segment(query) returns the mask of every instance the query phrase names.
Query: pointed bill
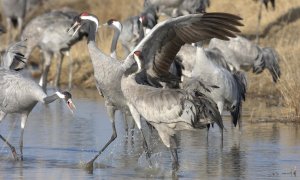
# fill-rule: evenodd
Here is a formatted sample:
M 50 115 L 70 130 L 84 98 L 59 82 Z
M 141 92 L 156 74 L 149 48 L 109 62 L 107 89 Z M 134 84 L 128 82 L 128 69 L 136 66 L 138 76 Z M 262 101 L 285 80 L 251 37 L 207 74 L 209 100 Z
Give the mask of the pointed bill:
M 73 113 L 71 114 L 75 113 L 72 111 L 76 110 L 76 107 L 70 98 L 69 100 L 68 98 L 67 103 L 69 110 Z

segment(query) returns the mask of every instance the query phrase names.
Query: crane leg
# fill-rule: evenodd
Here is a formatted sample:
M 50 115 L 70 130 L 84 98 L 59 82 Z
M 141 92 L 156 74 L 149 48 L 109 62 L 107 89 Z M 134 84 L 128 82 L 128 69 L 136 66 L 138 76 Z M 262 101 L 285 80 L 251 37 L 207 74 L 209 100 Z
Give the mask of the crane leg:
M 209 141 L 209 137 L 208 139 L 209 134 L 210 124 L 207 124 L 207 142 Z
M 171 143 L 170 150 L 172 158 L 172 169 L 173 171 L 177 171 L 179 167 L 178 158 L 177 147 L 173 148 L 172 145 L 175 144 L 176 146 L 176 139 L 175 135 L 173 136 L 171 136 L 170 141 L 171 141 L 170 145 Z
M 71 90 L 72 86 L 73 72 L 73 59 L 68 50 L 66 54 L 69 58 L 68 69 L 69 69 L 68 84 L 68 89 Z
M 260 30 L 261 19 L 262 15 L 262 9 L 263 3 L 261 0 L 258 14 L 258 18 L 256 30 L 256 43 L 258 46 L 259 42 Z
M 57 60 L 56 75 L 54 85 L 56 88 L 59 87 L 61 73 L 62 63 L 64 56 L 62 53 L 58 53 L 57 56 Z
M 116 129 L 115 126 L 115 110 L 116 110 L 114 106 L 107 106 L 107 102 L 106 105 L 107 108 L 108 114 L 112 122 L 112 128 L 113 132 L 111 138 L 99 152 L 87 163 L 85 169 L 86 167 L 86 169 L 89 173 L 93 173 L 93 166 L 94 162 L 102 153 L 111 143 L 112 142 L 116 139 L 117 135 Z
M 135 122 L 135 123 L 139 129 L 142 135 L 143 141 L 143 147 L 146 153 L 147 160 L 148 159 L 149 159 L 151 154 L 150 153 L 147 142 L 145 138 L 144 134 L 141 127 L 140 115 L 136 109 L 132 104 L 129 103 L 127 104 L 130 110 L 132 116 Z M 150 160 L 149 163 L 151 164 Z
M 19 147 L 20 145 L 20 158 L 22 162 L 23 160 L 23 138 L 24 130 L 28 116 L 28 114 L 22 114 L 21 121 L 21 133 Z
M 146 153 L 147 160 L 148 159 L 150 159 L 151 155 L 148 144 L 147 143 L 146 139 L 142 130 L 143 129 L 140 129 L 141 135 L 142 133 L 143 142 L 143 146 L 144 150 Z M 151 161 L 149 161 L 149 162 L 151 166 Z
M 0 133 L 0 139 L 2 139 L 11 150 L 13 156 L 15 160 L 18 160 L 18 157 L 14 146 L 12 146 Z M 0 123 L 5 117 L 6 115 L 7 114 L 1 111 L 0 112 Z

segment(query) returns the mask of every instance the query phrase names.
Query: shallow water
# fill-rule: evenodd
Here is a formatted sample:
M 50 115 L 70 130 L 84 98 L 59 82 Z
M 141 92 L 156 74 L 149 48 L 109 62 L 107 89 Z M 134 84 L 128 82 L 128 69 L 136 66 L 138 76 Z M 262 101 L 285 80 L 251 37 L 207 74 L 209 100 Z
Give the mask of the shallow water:
M 180 168 L 174 176 L 171 170 L 171 159 L 168 149 L 164 147 L 155 132 L 147 136 L 152 152 L 151 160 L 152 166 L 150 166 L 143 153 L 140 133 L 136 130 L 125 131 L 125 124 L 121 117 L 120 113 L 117 113 L 117 127 L 118 137 L 96 161 L 93 174 L 87 173 L 83 168 L 83 164 L 92 158 L 111 136 L 111 126 L 104 107 L 104 103 L 96 91 L 91 90 L 85 91 L 76 90 L 72 92 L 77 109 L 73 116 L 63 102 L 55 102 L 47 106 L 39 103 L 30 114 L 24 136 L 24 162 L 17 162 L 13 160 L 9 148 L 0 140 L 0 179 L 121 179 L 156 178 L 203 179 L 284 179 L 288 178 L 295 179 L 299 178 L 299 172 L 297 177 L 290 173 L 295 167 L 300 168 L 300 126 L 292 124 L 272 123 L 244 123 L 242 133 L 236 128 L 232 128 L 229 119 L 225 116 L 225 125 L 228 129 L 224 134 L 224 142 L 222 147 L 218 128 L 216 127 L 209 132 L 208 141 L 206 129 L 192 132 L 183 131 L 177 134 L 179 159 Z M 0 130 L 1 134 L 5 137 L 19 150 L 18 146 L 20 133 L 20 121 L 18 115 L 10 115 L 1 123 Z M 150 130 L 145 126 L 146 132 Z

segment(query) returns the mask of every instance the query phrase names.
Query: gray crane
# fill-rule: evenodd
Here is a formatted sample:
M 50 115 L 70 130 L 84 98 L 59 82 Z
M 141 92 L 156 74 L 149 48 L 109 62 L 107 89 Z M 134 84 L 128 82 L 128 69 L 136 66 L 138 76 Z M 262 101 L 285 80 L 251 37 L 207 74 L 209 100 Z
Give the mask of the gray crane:
M 252 43 L 252 42 L 245 38 L 241 36 L 237 36 L 236 38 L 232 38 L 228 41 L 224 41 L 216 39 L 212 39 L 209 44 L 209 48 L 218 48 L 223 54 L 227 63 L 231 68 L 232 71 L 238 71 L 242 69 L 247 71 L 252 68 L 254 73 L 258 74 L 262 72 L 266 67 L 272 76 L 273 82 L 277 82 L 280 77 L 281 73 L 279 63 L 279 58 L 278 54 L 275 49 L 268 47 L 261 47 Z
M 163 142 L 170 149 L 173 160 L 173 168 L 177 170 L 178 160 L 176 148 L 176 143 L 174 135 L 177 130 L 200 128 L 205 128 L 208 123 L 216 122 L 222 130 L 223 128 L 222 119 L 214 102 L 199 92 L 197 94 L 192 91 L 187 91 L 183 89 L 178 89 L 158 88 L 151 85 L 154 81 L 168 81 L 171 76 L 169 70 L 177 53 L 185 43 L 191 43 L 216 37 L 223 39 L 228 39 L 227 36 L 231 37 L 235 36 L 233 32 L 239 32 L 235 25 L 242 25 L 237 21 L 241 18 L 230 14 L 220 13 L 208 13 L 204 14 L 198 14 L 183 16 L 178 18 L 170 19 L 155 26 L 127 58 L 124 62 L 127 64 L 126 71 L 121 82 L 122 91 L 127 101 L 128 106 L 137 126 L 141 126 L 140 116 L 144 117 L 147 122 L 154 126 Z M 135 63 L 131 61 L 137 61 L 138 67 L 137 72 L 132 69 Z
M 68 106 L 68 107 L 72 112 L 75 107 L 71 98 L 72 97 L 70 93 L 66 91 L 64 92 L 57 92 L 53 95 L 47 96 L 40 86 L 30 79 L 24 77 L 15 71 L 11 70 L 1 67 L 0 70 L 0 123 L 4 119 L 7 114 L 16 113 L 21 114 L 21 124 L 20 149 L 20 160 L 23 160 L 23 138 L 24 130 L 26 123 L 28 117 L 31 111 L 38 102 L 46 104 L 50 103 L 58 99 L 64 99 Z M 15 160 L 19 159 L 15 149 L 1 134 L 0 137 L 10 148 L 12 153 Z M 22 60 L 17 56 L 20 56 L 20 53 L 16 52 L 16 60 Z M 4 59 L 5 62 L 8 59 Z
M 242 25 L 238 21 L 240 18 L 234 15 L 222 13 L 208 13 L 206 14 L 191 15 L 175 19 L 172 19 L 154 27 L 149 33 L 139 44 L 135 49 L 148 54 L 147 59 L 152 62 L 154 58 L 155 60 L 147 73 L 147 78 L 152 76 L 152 80 L 159 80 L 160 75 L 168 77 L 169 73 L 168 70 L 177 52 L 184 43 L 198 41 L 215 37 L 223 39 L 228 39 L 227 36 L 231 37 L 235 36 L 233 32 L 237 31 L 236 25 Z M 71 29 L 76 28 L 75 32 L 83 26 L 88 26 L 90 31 L 88 37 L 88 48 L 94 68 L 94 74 L 99 92 L 104 96 L 109 115 L 112 121 L 113 129 L 113 134 L 110 140 L 88 164 L 89 171 L 93 166 L 93 162 L 116 137 L 114 114 L 115 109 L 127 111 L 129 106 L 130 111 L 139 129 L 141 129 L 141 122 L 136 117 L 136 112 L 132 112 L 132 107 L 137 108 L 131 98 L 132 96 L 139 97 L 144 95 L 139 92 L 130 92 L 130 88 L 126 88 L 122 83 L 122 91 L 121 88 L 121 79 L 124 74 L 132 71 L 136 63 L 134 59 L 132 59 L 132 53 L 123 61 L 119 61 L 113 58 L 106 56 L 101 50 L 97 48 L 95 41 L 96 32 L 99 25 L 99 22 L 97 17 L 84 11 L 77 17 Z M 210 109 L 207 113 L 211 112 L 210 116 L 218 116 L 214 120 L 218 122 L 222 128 L 222 125 L 218 118 L 219 113 L 216 107 L 214 109 Z M 200 106 L 207 110 L 212 106 L 201 105 L 193 110 L 198 111 Z M 203 102 L 201 98 L 198 102 Z M 196 117 L 201 117 L 198 113 Z M 139 112 L 143 116 L 143 112 Z
M 245 96 L 247 83 L 245 75 L 242 73 L 237 73 L 231 74 L 231 72 L 215 62 L 220 60 L 214 60 L 217 59 L 224 60 L 223 56 L 218 51 L 213 57 L 214 51 L 208 51 L 200 46 L 184 45 L 178 53 L 179 58 L 181 59 L 181 63 L 183 66 L 183 75 L 189 78 L 184 78 L 183 82 L 184 86 L 188 85 L 190 89 L 191 88 L 196 89 L 212 99 L 217 105 L 219 111 L 221 115 L 224 109 L 231 111 L 232 121 L 235 127 L 238 123 L 241 128 L 241 116 L 242 100 L 245 100 Z M 198 88 L 198 84 L 193 82 L 189 82 L 190 79 L 194 79 L 196 78 L 214 85 L 219 88 L 212 88 L 209 92 L 203 89 L 202 87 Z M 209 52 L 210 56 L 207 55 Z
M 5 16 L 7 23 L 7 30 L 9 34 L 8 36 L 9 38 L 9 42 L 13 41 L 12 40 L 12 27 L 16 27 L 18 32 L 19 33 L 20 33 L 22 28 L 23 22 L 23 18 L 25 17 L 26 9 L 26 0 L 2 0 L 2 11 L 4 16 Z
M 216 122 L 222 131 L 224 127 L 222 119 L 216 105 L 212 100 L 200 93 L 195 93 L 192 91 L 187 91 L 183 89 L 177 89 L 157 88 L 152 86 L 146 85 L 147 81 L 140 73 L 142 72 L 144 60 L 140 51 L 135 51 L 134 56 L 139 66 L 138 70 L 132 74 L 125 74 L 122 80 L 122 90 L 128 101 L 128 105 L 135 121 L 136 122 L 140 123 L 141 116 L 157 130 L 160 137 L 165 146 L 168 147 L 171 153 L 173 161 L 172 166 L 173 170 L 178 170 L 178 157 L 177 152 L 176 137 L 175 135 L 176 131 L 185 130 L 201 129 L 205 128 L 210 124 Z M 133 95 L 133 93 L 137 93 L 137 95 Z
M 128 114 L 130 113 L 124 96 L 121 90 L 121 79 L 125 71 L 127 66 L 130 66 L 127 61 L 120 61 L 107 55 L 100 50 L 97 46 L 95 40 L 97 30 L 99 25 L 99 21 L 97 17 L 86 12 L 83 12 L 78 16 L 74 19 L 74 23 L 69 31 L 75 29 L 74 35 L 82 28 L 86 28 L 89 30 L 88 35 L 88 49 L 94 70 L 94 75 L 96 83 L 96 86 L 101 96 L 103 96 L 105 100 L 105 104 L 110 121 L 111 119 L 112 129 L 112 136 L 104 146 L 99 151 L 86 165 L 86 169 L 89 171 L 93 171 L 93 163 L 112 142 L 116 139 L 117 135 L 115 124 L 115 114 L 116 110 L 120 110 L 124 114 Z M 141 126 L 138 125 L 139 130 L 140 130 L 143 137 L 144 143 L 144 147 L 146 151 L 148 157 L 149 157 L 149 153 L 147 145 Z
M 165 14 L 172 17 L 175 17 L 183 15 L 190 14 L 198 12 L 205 12 L 207 7 L 210 5 L 210 0 L 145 0 L 144 3 L 144 8 L 147 8 L 153 6 L 157 8 L 160 15 L 161 14 Z
M 69 52 L 71 47 L 76 43 L 82 39 L 86 34 L 84 29 L 80 30 L 75 36 L 68 36 L 66 30 L 70 25 L 73 21 L 73 19 L 78 13 L 71 9 L 65 8 L 67 9 L 55 10 L 37 17 L 27 24 L 22 34 L 22 39 L 28 39 L 28 45 L 29 47 L 25 54 L 26 57 L 28 57 L 34 47 L 38 46 L 43 53 L 44 59 L 43 67 L 43 71 L 42 75 L 40 79 L 40 84 L 46 92 L 48 74 L 53 56 L 57 56 L 57 63 L 56 74 L 54 83 L 55 87 L 58 87 L 60 78 L 62 62 L 63 58 L 65 54 L 69 57 L 69 79 L 68 83 L 69 89 L 71 88 L 72 76 L 72 68 L 73 60 Z

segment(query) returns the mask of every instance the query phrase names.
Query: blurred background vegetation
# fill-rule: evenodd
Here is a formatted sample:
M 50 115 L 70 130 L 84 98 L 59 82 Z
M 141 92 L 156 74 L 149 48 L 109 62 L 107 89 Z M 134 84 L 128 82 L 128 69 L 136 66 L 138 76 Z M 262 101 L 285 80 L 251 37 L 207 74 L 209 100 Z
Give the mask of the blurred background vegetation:
M 250 112 L 258 117 L 261 113 L 265 117 L 271 117 L 276 120 L 286 117 L 293 121 L 299 120 L 300 114 L 300 94 L 298 91 L 300 88 L 300 73 L 298 69 L 300 66 L 300 39 L 300 0 L 276 0 L 276 10 L 263 8 L 260 32 L 261 34 L 260 41 L 260 45 L 275 48 L 281 57 L 280 62 L 282 76 L 278 84 L 274 84 L 267 71 L 264 71 L 262 75 L 255 75 L 248 71 L 247 75 L 249 84 L 246 103 L 244 103 L 244 107 L 251 107 Z M 133 15 L 136 15 L 142 11 L 143 5 L 143 0 L 49 0 L 40 7 L 27 16 L 26 23 L 32 18 L 48 10 L 60 8 L 66 6 L 76 9 L 79 12 L 86 11 L 94 14 L 99 17 L 100 23 L 104 23 L 109 19 L 113 18 L 121 21 Z M 242 32 L 241 34 L 254 42 L 256 30 L 258 13 L 260 4 L 252 0 L 211 0 L 211 6 L 206 10 L 209 12 L 227 12 L 236 14 L 242 17 L 245 26 L 241 28 Z M 75 60 L 74 75 L 73 83 L 78 87 L 95 88 L 93 76 L 93 70 L 87 50 L 86 41 L 81 41 L 72 48 L 71 53 Z M 105 28 L 100 28 L 98 32 L 97 43 L 102 50 L 108 54 L 111 42 L 112 30 Z M 67 59 L 64 60 L 61 83 L 67 84 L 68 77 L 67 64 Z M 32 61 L 39 62 L 40 55 L 37 49 L 30 59 Z M 55 64 L 53 63 L 49 77 L 49 81 L 54 80 Z M 119 59 L 123 59 L 122 47 L 118 44 L 118 55 Z M 6 42 L 6 37 L 4 34 L 1 38 L 1 42 Z M 2 23 L 5 23 L 2 17 Z M 264 110 L 268 107 L 268 111 Z

